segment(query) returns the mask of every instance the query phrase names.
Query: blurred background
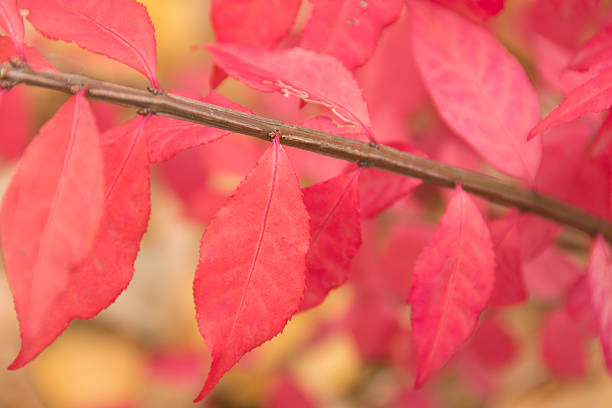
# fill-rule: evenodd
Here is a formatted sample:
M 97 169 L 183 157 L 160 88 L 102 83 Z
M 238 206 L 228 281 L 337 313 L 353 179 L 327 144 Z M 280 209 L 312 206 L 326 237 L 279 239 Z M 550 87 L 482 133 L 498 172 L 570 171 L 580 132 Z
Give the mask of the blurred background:
M 423 185 L 377 218 L 363 221 L 364 244 L 354 264 L 349 284 L 333 291 L 322 305 L 294 317 L 281 335 L 246 355 L 198 407 L 415 407 L 419 408 L 518 407 L 612 407 L 612 383 L 605 370 L 599 344 L 580 317 L 586 301 L 582 284 L 588 241 L 582 236 L 565 231 L 557 244 L 530 262 L 524 269 L 530 299 L 517 307 L 488 307 L 474 336 L 424 388 L 414 392 L 414 355 L 410 333 L 410 311 L 405 301 L 412 265 L 422 247 L 431 239 L 449 192 Z M 192 280 L 198 258 L 199 240 L 207 222 L 256 162 L 267 144 L 245 136 L 230 135 L 218 142 L 181 153 L 169 161 L 153 166 L 152 215 L 136 264 L 133 282 L 112 306 L 89 321 L 76 321 L 34 361 L 18 371 L 5 370 L 20 348 L 18 325 L 5 275 L 0 279 L 0 407 L 96 408 L 189 407 L 203 384 L 211 359 L 197 328 L 192 297 Z M 383 141 L 402 140 L 413 144 L 434 159 L 495 174 L 470 148 L 451 134 L 438 117 L 421 83 L 410 51 L 409 24 L 405 9 L 399 21 L 385 31 L 371 60 L 355 72 L 370 107 L 377 136 Z M 562 98 L 561 88 L 541 66 L 555 70 L 552 56 L 543 65 L 537 61 L 547 51 L 571 48 L 594 32 L 593 14 L 583 28 L 575 12 L 550 14 L 557 1 L 509 1 L 502 12 L 486 24 L 522 62 L 540 89 L 546 109 L 552 108 Z M 209 0 L 144 0 L 156 29 L 158 52 L 158 77 L 164 89 L 178 89 L 206 95 L 209 91 L 213 65 L 202 45 L 216 40 L 209 22 Z M 4 191 L 25 144 L 65 100 L 67 96 L 47 90 L 18 87 L 0 98 L 0 111 L 13 122 L 0 121 L 0 191 Z M 43 39 L 26 21 L 27 40 L 58 68 L 144 88 L 147 79 L 125 66 L 72 45 Z M 323 112 L 319 107 L 301 106 L 299 99 L 259 93 L 231 79 L 224 80 L 216 91 L 262 115 L 295 123 Z M 289 151 L 303 186 L 332 177 L 344 170 L 348 163 L 293 150 Z M 93 101 L 99 127 L 103 131 L 134 116 L 134 111 Z M 551 19 L 537 36 L 526 35 L 525 20 L 539 18 L 543 13 Z M 507 214 L 507 210 L 478 201 L 488 218 Z M 310 12 L 305 1 L 295 27 L 304 23 Z M 565 38 L 569 26 L 583 38 Z M 295 44 L 296 27 L 285 45 Z M 585 8 L 584 13 L 601 13 L 601 9 Z M 594 125 L 588 122 L 580 125 L 592 131 Z

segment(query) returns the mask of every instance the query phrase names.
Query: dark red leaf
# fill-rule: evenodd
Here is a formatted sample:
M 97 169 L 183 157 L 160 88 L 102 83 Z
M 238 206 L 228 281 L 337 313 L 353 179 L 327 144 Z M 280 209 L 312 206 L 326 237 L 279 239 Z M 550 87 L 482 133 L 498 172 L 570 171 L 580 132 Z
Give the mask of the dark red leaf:
M 230 369 L 245 353 L 281 332 L 289 318 L 297 311 L 303 295 L 305 283 L 306 255 L 310 238 L 307 212 L 304 206 L 298 182 L 286 155 L 277 138 L 260 160 L 256 168 L 246 177 L 227 203 L 211 221 L 202 237 L 200 259 L 194 282 L 194 295 L 199 328 L 211 352 L 213 361 L 207 380 L 197 400 L 206 396 L 226 371 Z
M 292 26 L 303 0 L 213 0 L 211 7 L 211 20 L 218 42 L 224 42 L 264 48 L 273 48 L 286 34 Z
M 412 309 L 412 326 L 418 357 L 418 365 L 415 386 L 421 387 L 432 374 L 442 366 L 445 362 L 471 334 L 475 326 L 479 315 L 487 303 L 493 289 L 495 260 L 491 239 L 486 225 L 477 208 L 460 186 L 457 186 L 454 197 L 449 204 L 433 239 L 421 253 L 414 268 L 412 286 L 409 299 Z
M 222 129 L 208 127 L 203 125 L 176 119 L 158 116 L 154 116 L 148 122 L 144 132 L 147 140 L 150 162 L 157 163 L 166 160 L 183 150 L 195 147 L 199 145 L 210 143 L 232 132 Z M 249 110 L 233 102 L 219 94 L 212 92 L 204 98 L 182 92 L 171 91 L 172 94 L 202 102 L 248 113 L 252 113 Z
M 361 244 L 361 227 L 359 219 L 359 200 L 357 179 L 360 171 L 356 170 L 303 189 L 304 203 L 310 217 L 310 226 L 311 238 L 310 247 L 306 260 L 307 269 L 306 274 L 306 288 L 300 309 L 304 310 L 314 307 L 323 301 L 330 290 L 343 284 L 348 278 L 350 263 L 355 256 Z
M 373 138 L 368 110 L 360 89 L 353 76 L 339 61 L 332 57 L 296 48 L 279 52 L 273 52 L 261 49 L 245 47 L 229 44 L 211 44 L 207 47 L 218 66 L 222 68 L 231 76 L 258 90 L 266 92 L 280 92 L 286 95 L 294 95 L 306 101 L 318 103 L 330 108 L 339 117 L 346 122 L 361 126 Z
M 312 5 L 312 13 L 304 29 L 300 46 L 303 48 L 331 55 L 339 59 L 347 68 L 351 70 L 365 63 L 373 53 L 383 28 L 398 19 L 404 0 L 308 0 Z
M 413 13 L 413 46 L 421 74 L 439 112 L 451 129 L 477 150 L 488 162 L 510 175 L 523 178 L 533 183 L 541 159 L 541 146 L 540 142 L 528 143 L 525 139 L 528 132 L 538 120 L 540 113 L 539 103 L 534 89 L 521 65 L 485 28 L 475 24 L 442 7 L 417 1 L 409 3 Z
M 478 20 L 484 20 L 499 13 L 503 9 L 505 0 L 431 0 L 457 11 L 471 18 Z
M 83 93 L 79 93 L 64 104 L 51 120 L 46 123 L 26 150 L 4 197 L 0 219 L 0 230 L 6 269 L 20 325 L 22 344 L 21 352 L 10 368 L 18 368 L 31 360 L 65 328 L 65 323 L 60 328 L 49 321 L 56 312 L 55 305 L 63 296 L 71 296 L 69 289 L 72 273 L 88 256 L 93 246 L 103 216 L 104 190 L 103 166 L 99 135 L 94 118 Z
M 156 46 L 154 29 L 145 6 L 134 0 L 107 0 L 102 4 L 96 0 L 18 0 L 19 7 L 29 10 L 27 18 L 44 36 L 52 39 L 73 42 L 90 51 L 101 54 L 125 64 L 144 74 L 155 87 L 160 88 L 156 78 Z

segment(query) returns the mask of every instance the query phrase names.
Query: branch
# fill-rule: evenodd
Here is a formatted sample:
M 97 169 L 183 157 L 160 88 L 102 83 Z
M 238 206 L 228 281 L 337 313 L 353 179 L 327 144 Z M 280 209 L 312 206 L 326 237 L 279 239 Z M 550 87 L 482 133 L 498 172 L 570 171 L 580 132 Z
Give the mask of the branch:
M 575 228 L 593 236 L 601 233 L 607 241 L 612 242 L 612 224 L 608 221 L 551 197 L 534 192 L 494 177 L 443 164 L 439 162 L 396 150 L 383 145 L 374 145 L 254 115 L 244 113 L 169 94 L 159 94 L 71 73 L 34 71 L 25 66 L 17 67 L 6 63 L 0 65 L 0 87 L 6 88 L 21 83 L 51 89 L 70 94 L 74 94 L 84 87 L 88 89 L 88 97 L 115 104 L 139 108 L 143 112 L 148 112 L 252 136 L 269 141 L 271 133 L 277 130 L 281 133 L 281 143 L 287 145 L 367 166 L 421 179 L 427 183 L 450 188 L 461 182 L 464 190 L 500 204 L 514 207 Z

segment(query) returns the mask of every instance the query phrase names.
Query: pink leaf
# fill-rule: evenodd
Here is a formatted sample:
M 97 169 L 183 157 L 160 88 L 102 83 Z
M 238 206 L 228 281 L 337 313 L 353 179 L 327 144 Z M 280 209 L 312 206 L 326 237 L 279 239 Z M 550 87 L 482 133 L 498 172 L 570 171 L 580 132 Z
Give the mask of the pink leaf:
M 471 339 L 465 350 L 481 364 L 492 370 L 498 370 L 507 366 L 515 360 L 518 354 L 516 342 L 508 329 L 497 318 L 488 318 L 481 323 Z
M 612 68 L 612 26 L 608 26 L 601 29 L 580 48 L 570 63 L 569 68 L 580 71 L 589 71 L 587 70 L 601 71 Z
M 544 361 L 552 373 L 559 377 L 566 379 L 580 379 L 586 374 L 586 336 L 575 323 L 567 314 L 564 309 L 560 309 L 550 314 L 543 326 L 540 341 L 540 348 Z
M 520 217 L 518 224 L 521 248 L 521 258 L 523 262 L 527 262 L 541 253 L 550 246 L 553 241 L 560 231 L 560 226 L 553 222 L 533 214 L 523 213 Z
M 433 239 L 424 249 L 417 260 L 414 270 L 409 302 L 412 306 L 412 326 L 418 358 L 418 365 L 415 386 L 421 387 L 433 373 L 442 366 L 445 362 L 472 333 L 480 313 L 487 303 L 493 289 L 494 279 L 495 258 L 492 244 L 488 229 L 479 211 L 461 187 L 457 186 L 454 197 L 450 202 L 443 216 Z
M 599 112 L 609 108 L 612 104 L 612 68 L 603 72 L 571 91 L 565 98 L 559 106 L 552 111 L 529 132 L 530 139 L 554 126 L 574 120 L 590 112 Z
M 51 64 L 33 48 L 26 45 L 24 45 L 24 53 L 29 67 L 33 69 L 45 71 L 55 71 Z M 0 63 L 8 61 L 10 57 L 18 55 L 18 51 L 16 50 L 15 46 L 8 37 L 0 36 Z
M 199 329 L 211 352 L 213 360 L 207 380 L 196 401 L 207 395 L 224 373 L 228 370 L 247 352 L 280 333 L 288 320 L 298 310 L 304 290 L 306 265 L 305 259 L 310 239 L 307 213 L 303 203 L 298 183 L 289 161 L 277 138 L 255 168 L 244 180 L 227 203 L 211 221 L 202 237 L 200 259 L 194 282 L 194 295 Z
M 565 309 L 568 315 L 586 332 L 590 334 L 597 334 L 598 330 L 598 324 L 596 320 L 595 312 L 592 306 L 590 289 L 587 277 L 587 273 L 579 277 L 571 286 L 566 295 Z
M 273 48 L 291 28 L 303 0 L 213 0 L 211 8 L 211 21 L 217 37 L 217 41 L 264 48 Z
M 295 408 L 316 408 L 317 406 L 304 392 L 289 375 L 283 375 L 275 384 L 266 407 L 271 408 L 284 408 L 288 407 Z
M 471 145 L 490 163 L 506 173 L 533 182 L 540 162 L 541 146 L 539 142 L 527 143 L 525 138 L 530 128 L 537 122 L 540 112 L 538 100 L 534 89 L 520 64 L 486 29 L 473 23 L 442 7 L 416 1 L 409 3 L 414 13 L 413 42 L 416 58 L 421 74 L 439 112 L 451 129 Z
M 25 59 L 24 48 L 24 28 L 23 19 L 17 7 L 17 0 L 0 0 L 0 27 L 11 39 L 20 57 Z
M 374 217 L 390 207 L 399 200 L 404 197 L 422 183 L 421 179 L 416 179 L 393 173 L 376 169 L 362 169 L 359 179 L 359 188 L 362 217 L 367 218 Z M 397 142 L 395 143 L 387 143 L 388 146 L 398 149 L 398 150 L 425 157 L 427 156 L 406 143 Z
M 600 235 L 595 241 L 591 251 L 587 276 L 588 286 L 591 296 L 591 302 L 599 330 L 599 335 L 608 371 L 612 373 L 612 256 L 610 246 Z
M 528 297 L 523 279 L 523 274 L 520 243 L 518 225 L 520 215 L 515 212 L 506 217 L 495 220 L 489 223 L 489 227 L 494 247 L 496 262 L 496 272 L 494 289 L 491 298 L 491 303 L 497 306 L 507 306 L 522 302 Z
M 30 134 L 30 113 L 25 100 L 24 87 L 16 87 L 9 91 L 0 91 L 0 136 L 0 160 L 13 160 L 18 158 L 25 148 L 29 140 Z
M 536 257 L 526 263 L 524 269 L 525 283 L 531 294 L 536 297 L 543 300 L 552 300 L 560 298 L 566 295 L 572 286 L 581 275 L 581 271 L 568 257 L 565 253 L 555 246 L 550 246 Z
M 312 5 L 312 13 L 304 29 L 300 46 L 303 48 L 335 56 L 349 69 L 351 70 L 365 63 L 373 53 L 383 28 L 397 20 L 403 5 L 403 0 L 308 0 Z
M 155 75 L 156 69 L 156 47 L 154 29 L 145 6 L 134 0 L 106 0 L 102 6 L 98 0 L 18 0 L 20 8 L 29 10 L 27 18 L 42 35 L 55 40 L 73 41 L 81 47 L 93 52 L 104 55 L 132 67 L 145 75 L 155 87 L 160 88 Z
M 534 64 L 540 80 L 555 91 L 560 92 L 565 95 L 578 86 L 591 78 L 594 74 L 578 72 L 566 69 L 572 56 L 571 51 L 547 38 L 538 34 L 534 34 L 530 41 L 533 50 Z M 545 152 L 542 156 L 546 157 Z
M 8 276 L 20 325 L 22 344 L 21 352 L 10 368 L 18 368 L 30 360 L 55 337 L 46 338 L 46 343 L 40 344 L 32 341 L 53 328 L 48 325 L 49 316 L 55 313 L 53 306 L 62 296 L 71 295 L 67 291 L 72 272 L 86 259 L 91 250 L 102 218 L 104 197 L 103 168 L 99 136 L 92 113 L 83 93 L 79 93 L 63 105 L 50 121 L 45 124 L 25 152 L 4 197 L 0 219 L 2 246 Z
M 148 122 L 145 131 L 148 146 L 150 162 L 157 163 L 166 160 L 183 150 L 195 147 L 199 145 L 210 143 L 232 132 L 227 130 L 208 127 L 203 125 L 176 119 L 158 116 L 152 116 Z M 206 103 L 244 112 L 251 113 L 249 110 L 233 102 L 221 95 L 213 92 L 203 98 L 183 92 L 170 92 L 181 97 L 185 97 Z
M 300 310 L 305 310 L 315 306 L 322 302 L 330 290 L 339 286 L 347 280 L 351 261 L 356 254 L 361 244 L 361 229 L 359 217 L 359 200 L 357 179 L 360 171 L 356 170 L 304 189 L 304 203 L 310 217 L 310 225 L 311 237 L 310 247 L 306 260 L 307 269 L 306 276 L 306 288 Z
M 355 301 L 347 316 L 348 330 L 352 337 L 362 357 L 367 360 L 389 360 L 393 351 L 392 344 L 394 339 L 400 329 L 400 305 L 395 299 L 383 296 L 372 296 L 361 291 L 355 297 Z M 373 269 L 368 272 L 372 273 Z
M 207 47 L 218 66 L 222 68 L 231 76 L 258 90 L 266 92 L 280 92 L 287 95 L 294 95 L 306 101 L 318 103 L 330 108 L 342 120 L 361 126 L 373 138 L 368 110 L 360 89 L 351 73 L 335 58 L 296 48 L 280 52 L 276 52 L 228 44 L 211 44 Z

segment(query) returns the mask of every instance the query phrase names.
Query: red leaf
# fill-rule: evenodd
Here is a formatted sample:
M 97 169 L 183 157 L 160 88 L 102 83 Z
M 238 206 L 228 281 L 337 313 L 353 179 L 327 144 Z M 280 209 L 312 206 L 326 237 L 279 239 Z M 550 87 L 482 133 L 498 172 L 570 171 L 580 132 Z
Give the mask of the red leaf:
M 451 129 L 471 145 L 490 163 L 506 173 L 533 182 L 540 162 L 541 143 L 527 143 L 525 138 L 529 130 L 538 120 L 540 113 L 539 103 L 534 89 L 518 61 L 485 29 L 441 7 L 421 2 L 410 2 L 414 12 L 413 43 L 416 57 L 421 74 L 439 112 Z
M 28 19 L 43 35 L 54 40 L 73 41 L 84 49 L 103 55 L 132 67 L 145 75 L 155 87 L 160 88 L 155 75 L 156 69 L 156 47 L 154 29 L 145 6 L 133 0 L 106 0 L 102 6 L 98 0 L 18 0 L 20 8 L 29 10 Z
M 586 336 L 575 323 L 567 314 L 564 309 L 559 309 L 549 316 L 544 324 L 540 340 L 540 349 L 544 360 L 550 371 L 554 374 L 565 379 L 580 379 L 586 374 Z
M 591 302 L 599 330 L 599 335 L 608 371 L 612 373 L 612 256 L 610 246 L 600 235 L 595 241 L 591 251 L 587 276 L 588 285 L 591 296 Z
M 45 71 L 55 71 L 51 64 L 33 48 L 26 45 L 24 45 L 24 53 L 29 67 L 33 69 Z M 4 62 L 8 61 L 10 57 L 18 55 L 18 52 L 13 44 L 8 37 L 0 36 L 0 62 Z
M 149 165 L 146 149 L 146 141 L 141 135 L 145 119 L 136 118 L 129 122 L 102 134 L 102 150 L 104 162 L 104 189 L 105 193 L 103 217 L 90 255 L 71 271 L 66 286 L 65 292 L 56 298 L 53 304 L 53 312 L 45 317 L 45 325 L 42 330 L 29 338 L 23 340 L 31 346 L 28 352 L 20 354 L 14 364 L 17 367 L 26 363 L 58 336 L 74 318 L 90 319 L 112 303 L 131 281 L 141 238 L 145 231 L 150 212 Z
M 491 296 L 491 303 L 497 306 L 507 306 L 522 302 L 528 297 L 523 279 L 523 273 L 518 225 L 520 215 L 515 212 L 506 217 L 502 218 L 493 221 L 489 223 L 489 228 L 494 246 L 496 261 L 496 268 L 495 283 L 493 292 Z
M 157 163 L 168 159 L 181 151 L 201 145 L 213 142 L 226 135 L 232 133 L 231 131 L 209 127 L 203 125 L 176 119 L 158 116 L 152 116 L 148 122 L 145 131 L 148 146 L 150 162 Z M 249 110 L 233 102 L 219 94 L 212 92 L 204 98 L 182 92 L 178 92 L 170 91 L 174 94 L 183 97 L 192 99 L 206 103 L 244 112 L 251 113 Z
M 48 320 L 55 312 L 53 305 L 61 296 L 65 296 L 73 270 L 84 261 L 91 250 L 102 218 L 104 194 L 102 158 L 99 137 L 94 118 L 83 93 L 79 93 L 63 105 L 50 121 L 45 124 L 25 152 L 5 195 L 0 216 L 0 230 L 7 273 L 20 325 L 22 341 L 21 352 L 10 368 L 18 368 L 30 360 L 55 337 L 46 339 L 44 344 L 38 343 L 38 338 L 49 329 Z
M 586 71 L 590 70 L 601 71 L 612 68 L 612 26 L 608 26 L 601 29 L 580 48 L 570 63 L 569 68 L 581 71 Z
M 424 249 L 417 260 L 414 270 L 409 302 L 412 306 L 412 325 L 418 358 L 418 366 L 415 387 L 421 387 L 433 373 L 441 367 L 444 363 L 472 333 L 480 313 L 487 303 L 493 289 L 495 265 L 493 247 L 487 226 L 477 208 L 460 186 L 457 186 L 454 197 L 449 204 L 432 241 Z
M 11 39 L 20 57 L 25 59 L 24 48 L 24 28 L 23 19 L 18 9 L 16 0 L 0 0 L 0 27 Z
M 306 288 L 300 309 L 305 310 L 315 306 L 322 302 L 330 290 L 343 284 L 348 278 L 350 263 L 355 256 L 361 244 L 361 227 L 359 217 L 359 200 L 357 179 L 360 170 L 356 170 L 303 189 L 304 203 L 310 217 L 310 226 L 311 238 L 310 247 L 306 260 L 307 269 L 306 274 Z
M 408 177 L 376 169 L 362 169 L 359 179 L 359 189 L 362 217 L 367 218 L 373 217 L 379 214 L 391 206 L 396 202 L 405 196 L 421 184 L 423 180 Z M 406 143 L 397 142 L 399 143 L 387 143 L 388 146 L 398 149 L 398 150 L 425 157 L 427 156 Z
M 211 351 L 213 360 L 207 380 L 196 401 L 207 395 L 224 373 L 228 370 L 247 352 L 280 333 L 288 320 L 298 310 L 304 290 L 305 259 L 310 239 L 307 212 L 303 205 L 298 183 L 286 154 L 276 138 L 272 146 L 268 149 L 255 168 L 244 180 L 227 203 L 211 221 L 202 237 L 200 259 L 194 282 L 194 293 L 199 329 Z
M 301 0 L 213 0 L 210 13 L 212 23 L 218 42 L 227 42 L 242 45 L 266 48 L 272 48 L 282 39 L 292 26 L 302 1 Z
M 599 112 L 609 108 L 612 104 L 612 69 L 609 69 L 579 86 L 570 92 L 559 106 L 552 111 L 529 132 L 529 139 L 530 139 L 554 126 L 574 120 L 590 112 Z
M 347 68 L 351 70 L 365 63 L 373 53 L 383 28 L 392 23 L 398 18 L 403 4 L 403 0 L 308 0 L 312 5 L 312 13 L 304 29 L 300 47 L 334 56 L 344 63 Z
M 0 91 L 0 136 L 0 159 L 9 160 L 17 159 L 21 154 L 27 145 L 30 134 L 30 128 L 29 124 L 31 120 L 24 96 L 24 87 L 16 87 L 9 91 Z
M 318 103 L 330 108 L 342 120 L 361 126 L 373 138 L 368 110 L 360 89 L 351 73 L 335 58 L 296 48 L 279 52 L 274 52 L 229 44 L 211 44 L 207 46 L 216 63 L 231 76 L 258 90 L 266 92 L 280 92 L 286 95 L 294 95 L 306 101 Z

